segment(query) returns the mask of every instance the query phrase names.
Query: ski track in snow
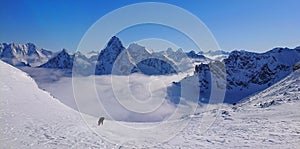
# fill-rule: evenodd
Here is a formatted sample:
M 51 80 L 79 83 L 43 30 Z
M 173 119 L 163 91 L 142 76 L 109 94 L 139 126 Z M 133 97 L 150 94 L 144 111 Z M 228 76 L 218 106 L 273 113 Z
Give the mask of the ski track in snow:
M 180 124 L 183 121 L 190 120 L 189 124 L 173 138 L 167 142 L 161 144 L 157 144 L 158 136 L 160 136 L 160 131 L 155 135 L 148 136 L 147 140 L 138 140 L 126 138 L 126 134 L 118 127 L 115 121 L 106 120 L 97 132 L 93 132 L 83 120 L 80 114 L 72 109 L 62 104 L 48 93 L 39 89 L 33 80 L 26 74 L 15 68 L 1 61 L 0 64 L 0 87 L 1 91 L 0 110 L 0 147 L 3 148 L 142 148 L 231 148 L 299 148 L 300 144 L 300 115 L 299 110 L 300 104 L 299 100 L 293 100 L 283 99 L 283 102 L 264 108 L 254 106 L 261 102 L 264 97 L 270 100 L 275 100 L 283 97 L 281 93 L 276 91 L 280 89 L 280 91 L 286 90 L 291 96 L 286 97 L 299 97 L 299 89 L 288 88 L 299 84 L 300 71 L 295 72 L 284 82 L 280 82 L 268 90 L 250 98 L 250 102 L 246 102 L 235 106 L 229 105 L 217 105 L 207 112 L 200 109 L 194 114 L 181 119 L 177 122 L 170 122 L 170 125 Z M 215 119 L 214 124 L 204 131 L 200 129 L 207 121 L 203 121 L 203 117 Z M 91 117 L 84 115 L 89 118 L 87 123 L 93 128 L 97 128 L 96 124 L 97 118 Z M 108 137 L 110 135 L 117 137 L 116 140 L 121 140 L 119 144 L 111 143 L 103 138 Z M 151 123 L 147 124 L 137 123 L 128 123 L 136 128 L 140 125 L 152 125 Z M 136 132 L 136 136 L 142 135 Z

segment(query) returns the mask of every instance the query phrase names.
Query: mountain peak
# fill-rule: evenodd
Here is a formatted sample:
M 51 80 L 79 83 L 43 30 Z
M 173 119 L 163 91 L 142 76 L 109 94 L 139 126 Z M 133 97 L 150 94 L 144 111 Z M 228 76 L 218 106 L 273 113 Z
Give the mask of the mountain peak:
M 168 47 L 166 51 L 169 52 L 174 52 L 172 48 L 169 47 L 169 49 Z
M 66 69 L 70 69 L 72 68 L 74 59 L 74 55 L 70 55 L 65 48 L 55 56 L 53 57 L 47 62 L 39 66 L 40 67 L 47 68 L 51 68 Z
M 64 47 L 60 53 L 68 53 L 66 49 Z
M 188 52 L 187 55 L 189 58 L 195 58 L 200 59 L 204 59 L 206 58 L 202 55 L 198 54 L 196 54 L 196 52 L 192 50 L 193 51 Z
M 107 47 L 112 47 L 110 46 L 117 45 L 122 46 L 122 44 L 119 38 L 115 36 L 113 36 L 109 41 L 107 45 Z
M 150 53 L 145 47 L 140 45 L 136 43 L 132 43 L 132 45 L 131 43 L 127 49 L 129 52 L 129 53 L 136 52 L 134 53 L 138 52 L 142 52 L 141 53 L 145 52 Z
M 178 52 L 183 53 L 183 49 L 181 48 L 179 48 L 179 50 L 178 48 L 176 52 Z
M 33 43 L 29 42 L 25 44 L 26 46 L 31 47 L 38 47 Z
M 101 51 L 98 58 L 98 61 L 96 65 L 96 69 L 95 73 L 98 74 L 110 74 L 112 70 L 113 65 L 115 61 L 121 52 L 125 49 L 122 44 L 119 38 L 115 36 L 113 36 L 109 41 L 107 44 L 107 46 L 102 50 Z

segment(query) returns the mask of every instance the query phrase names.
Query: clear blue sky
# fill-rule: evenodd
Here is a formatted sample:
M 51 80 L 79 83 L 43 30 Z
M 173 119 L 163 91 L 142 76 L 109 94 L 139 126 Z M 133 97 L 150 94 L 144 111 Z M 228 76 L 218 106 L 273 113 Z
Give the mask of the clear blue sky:
M 200 18 L 212 32 L 222 49 L 228 51 L 242 49 L 252 51 L 265 51 L 277 46 L 290 47 L 300 46 L 300 0 L 205 0 L 167 1 L 156 1 L 158 2 L 169 3 L 183 8 L 194 14 Z M 75 50 L 80 40 L 88 28 L 100 18 L 111 11 L 123 6 L 144 1 L 133 0 L 123 1 L 93 0 L 1 0 L 0 15 L 1 20 L 0 27 L 0 42 L 13 42 L 20 43 L 33 42 L 39 46 L 50 50 L 57 51 L 66 48 L 70 50 Z M 126 46 L 130 42 L 134 41 L 135 37 L 123 36 L 127 39 L 121 39 Z M 193 47 L 185 47 L 183 43 L 182 48 L 188 49 Z

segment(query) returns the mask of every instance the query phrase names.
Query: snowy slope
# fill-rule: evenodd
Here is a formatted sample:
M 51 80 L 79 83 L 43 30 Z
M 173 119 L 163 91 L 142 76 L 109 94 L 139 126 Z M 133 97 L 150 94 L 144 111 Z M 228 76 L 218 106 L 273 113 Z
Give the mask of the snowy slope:
M 242 104 L 249 104 L 256 106 L 256 107 L 265 108 L 286 103 L 291 103 L 300 101 L 300 94 L 299 96 L 300 90 L 300 70 L 295 70 L 293 73 L 277 83 L 270 87 L 255 95 L 248 98 L 244 99 L 245 103 Z
M 0 133 L 0 144 L 1 148 L 75 148 L 100 147 L 104 147 L 106 146 L 101 139 L 90 131 L 82 120 L 80 114 L 62 104 L 56 99 L 55 99 L 48 93 L 39 89 L 33 80 L 28 75 L 17 69 L 1 61 L 0 62 L 0 66 L 1 74 L 0 72 L 1 83 L 0 87 L 1 91 L 0 98 L 1 96 L 0 104 L 1 106 L 0 111 L 0 124 L 1 128 Z
M 300 71 L 297 70 L 279 82 L 269 88 L 258 94 L 248 98 L 243 102 L 234 106 L 232 105 L 207 105 L 212 107 L 210 111 L 202 112 L 198 112 L 185 118 L 186 119 L 191 119 L 191 121 L 184 131 L 168 143 L 182 147 L 191 148 L 299 148 L 300 144 L 300 114 L 299 110 L 300 102 Z M 212 119 L 213 123 L 208 129 L 202 131 L 200 129 L 205 121 L 208 121 Z

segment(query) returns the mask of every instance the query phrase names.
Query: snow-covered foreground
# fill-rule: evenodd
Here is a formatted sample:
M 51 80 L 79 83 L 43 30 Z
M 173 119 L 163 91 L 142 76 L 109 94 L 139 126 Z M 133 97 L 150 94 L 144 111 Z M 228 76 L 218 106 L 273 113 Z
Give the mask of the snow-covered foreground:
M 234 106 L 228 105 L 212 105 L 205 110 L 199 109 L 195 114 L 186 116 L 176 120 L 169 121 L 162 125 L 169 126 L 162 129 L 155 123 L 142 123 L 122 122 L 105 120 L 103 126 L 97 126 L 97 118 L 81 114 L 78 112 L 62 104 L 59 100 L 55 99 L 48 93 L 39 89 L 35 82 L 25 73 L 1 61 L 0 62 L 0 94 L 0 148 L 109 148 L 130 147 L 181 148 L 229 148 L 233 147 L 238 148 L 245 147 L 256 148 L 299 148 L 300 144 L 300 114 L 299 110 L 300 103 L 298 99 L 300 94 L 299 87 L 300 71 L 295 72 L 288 77 L 283 81 L 276 84 L 260 94 L 256 96 L 250 97 L 251 101 Z M 270 106 L 258 106 L 263 102 L 262 99 L 275 100 L 275 104 L 270 104 Z M 163 143 L 159 143 L 166 138 L 171 139 Z M 181 127 L 185 122 L 189 122 L 186 127 Z M 171 137 L 170 133 L 177 136 Z
M 78 147 L 82 148 L 99 146 L 104 147 L 109 144 L 104 144 L 102 140 L 92 132 L 89 129 L 81 119 L 81 117 L 79 113 L 60 103 L 59 100 L 55 99 L 48 93 L 42 90 L 40 90 L 33 80 L 28 75 L 13 67 L 1 61 L 0 66 L 1 72 L 0 76 L 1 80 L 1 99 L 0 103 L 1 107 L 0 109 L 1 113 L 0 124 L 1 128 L 0 132 L 1 136 L 1 148 L 43 148 L 48 147 L 52 148 L 57 147 L 63 147 L 67 148 L 72 147 Z

